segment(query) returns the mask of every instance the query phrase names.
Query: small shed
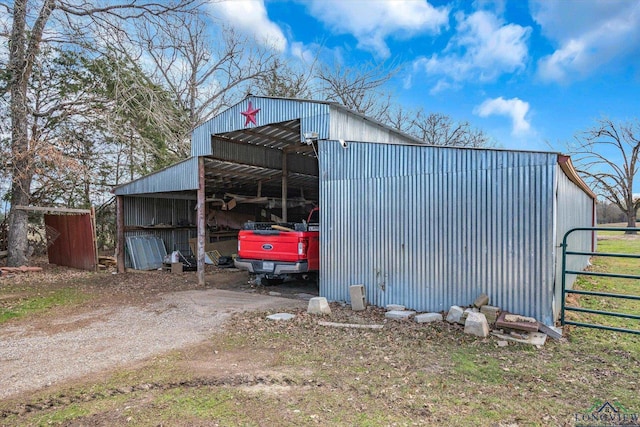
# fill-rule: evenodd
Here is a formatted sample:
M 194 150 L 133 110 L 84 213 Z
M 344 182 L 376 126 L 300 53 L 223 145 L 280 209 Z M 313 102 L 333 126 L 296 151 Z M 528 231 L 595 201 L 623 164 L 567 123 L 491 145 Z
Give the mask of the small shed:
M 226 231 L 233 239 L 234 226 L 223 230 L 211 225 L 210 219 L 227 216 L 228 221 L 252 216 L 291 220 L 313 204 L 321 206 L 321 252 L 320 295 L 332 300 L 349 301 L 349 285 L 364 284 L 368 302 L 381 307 L 393 302 L 421 311 L 444 311 L 451 305 L 469 305 L 481 291 L 503 309 L 534 317 L 550 325 L 556 317 L 560 304 L 560 262 L 562 234 L 572 227 L 595 225 L 595 196 L 577 175 L 569 158 L 558 153 L 428 146 L 407 135 L 351 111 L 335 103 L 250 96 L 194 130 L 192 141 L 192 157 L 168 168 L 117 188 L 119 247 L 124 248 L 125 236 L 154 233 L 170 247 L 196 240 L 200 280 L 204 281 L 205 248 Z M 594 243 L 592 235 L 575 235 L 570 243 L 577 250 L 591 251 Z M 583 269 L 589 260 L 576 258 L 570 269 Z

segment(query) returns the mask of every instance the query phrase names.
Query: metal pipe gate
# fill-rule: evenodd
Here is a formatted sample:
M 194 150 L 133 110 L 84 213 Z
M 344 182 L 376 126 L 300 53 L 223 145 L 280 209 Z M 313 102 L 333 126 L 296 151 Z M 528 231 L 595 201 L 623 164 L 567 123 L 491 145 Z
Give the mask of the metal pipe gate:
M 562 294 L 561 317 L 561 326 L 570 325 L 635 334 L 640 335 L 640 330 L 636 330 L 579 322 L 570 321 L 565 319 L 565 311 L 572 311 L 616 317 L 640 320 L 640 315 L 629 314 L 616 312 L 611 312 L 566 306 L 566 294 L 573 294 L 597 296 L 631 300 L 640 300 L 640 295 L 628 295 L 589 291 L 566 289 L 566 274 L 585 275 L 615 278 L 635 279 L 640 281 L 640 276 L 623 274 L 568 270 L 566 268 L 566 257 L 570 255 L 593 256 L 607 257 L 630 258 L 640 259 L 640 254 L 603 253 L 572 251 L 568 250 L 567 239 L 570 234 L 577 231 L 640 231 L 638 228 L 616 228 L 594 227 L 580 227 L 571 229 L 565 233 L 562 243 Z

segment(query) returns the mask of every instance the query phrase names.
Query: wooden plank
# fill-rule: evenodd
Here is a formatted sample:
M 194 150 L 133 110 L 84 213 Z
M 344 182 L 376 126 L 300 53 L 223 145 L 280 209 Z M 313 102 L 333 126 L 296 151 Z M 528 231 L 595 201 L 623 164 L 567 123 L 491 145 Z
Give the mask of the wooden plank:
M 95 208 L 92 205 L 90 216 L 92 228 L 93 247 L 95 251 L 94 255 L 95 265 L 95 271 L 98 271 L 98 263 L 99 265 L 98 258 L 98 253 L 97 230 L 97 225 Z
M 125 273 L 125 236 L 124 213 L 124 200 L 123 196 L 116 196 L 116 223 L 117 227 L 116 236 L 116 246 L 117 268 L 118 273 Z
M 27 211 L 36 211 L 58 213 L 69 213 L 90 214 L 92 210 L 86 209 L 76 209 L 56 207 L 45 207 L 25 206 L 17 205 L 16 209 Z
M 15 272 L 19 273 L 34 272 L 39 272 L 43 270 L 41 267 L 29 267 L 22 265 L 24 266 L 16 267 L 0 267 L 0 271 L 1 270 L 8 273 Z
M 346 328 L 367 329 L 383 329 L 385 325 L 373 324 L 359 324 L 339 323 L 333 322 L 319 321 L 317 325 L 332 327 Z
M 288 213 L 287 210 L 288 180 L 288 165 L 287 163 L 288 157 L 285 151 L 282 156 L 282 214 L 283 222 L 287 222 Z
M 540 322 L 538 322 L 538 327 L 539 331 L 547 335 L 553 339 L 558 340 L 564 339 L 563 338 L 562 332 L 548 326 Z
M 495 324 L 497 328 L 501 328 L 534 332 L 538 332 L 538 322 L 518 321 L 507 321 L 507 319 L 511 317 L 511 313 L 506 312 L 502 312 L 497 319 Z M 526 319 L 521 316 L 515 316 L 517 318 Z
M 204 157 L 198 157 L 198 180 L 197 203 L 197 271 L 198 283 L 201 287 L 205 285 L 205 252 L 206 230 L 206 211 L 205 176 Z

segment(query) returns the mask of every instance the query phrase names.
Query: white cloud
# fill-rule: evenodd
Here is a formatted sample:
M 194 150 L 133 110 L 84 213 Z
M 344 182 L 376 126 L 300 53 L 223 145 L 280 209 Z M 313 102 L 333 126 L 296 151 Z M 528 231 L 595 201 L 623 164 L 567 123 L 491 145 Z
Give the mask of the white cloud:
M 287 45 L 287 40 L 279 26 L 270 20 L 267 14 L 266 8 L 263 0 L 248 0 L 216 1 L 210 0 L 209 4 L 214 16 L 220 18 L 243 33 L 250 35 L 259 42 L 274 48 L 280 52 L 285 52 Z
M 300 59 L 303 63 L 308 64 L 312 64 L 321 48 L 320 46 L 316 44 L 306 45 L 301 42 L 291 42 L 291 55 L 296 58 Z
M 529 132 L 531 127 L 526 117 L 529 110 L 529 103 L 523 101 L 518 98 L 506 99 L 499 97 L 500 98 L 488 99 L 474 109 L 474 114 L 484 118 L 494 115 L 506 116 L 510 118 L 512 122 L 512 135 L 523 135 Z
M 532 16 L 541 27 L 542 33 L 557 45 L 555 52 L 538 60 L 538 75 L 542 80 L 564 82 L 589 75 L 607 64 L 616 64 L 617 61 L 636 60 L 640 52 L 640 2 L 621 0 L 578 1 L 572 0 L 558 1 L 534 0 L 531 4 Z
M 446 28 L 448 24 L 449 7 L 435 7 L 423 0 L 370 1 L 342 0 L 314 0 L 307 4 L 311 14 L 318 20 L 324 23 L 333 31 L 340 34 L 352 34 L 358 41 L 358 47 L 374 53 L 381 58 L 386 58 L 390 56 L 390 50 L 385 41 L 389 37 L 408 37 L 423 33 L 438 34 L 442 28 Z
M 527 43 L 531 32 L 531 28 L 513 24 L 505 24 L 493 13 L 486 11 L 478 11 L 470 15 L 466 15 L 461 12 L 456 14 L 457 24 L 457 35 L 452 38 L 442 55 L 435 54 L 428 58 L 420 58 L 414 62 L 414 69 L 424 69 L 429 75 L 442 76 L 442 80 L 436 84 L 436 88 L 449 87 L 454 83 L 472 80 L 478 80 L 484 82 L 495 81 L 502 73 L 512 73 L 524 68 L 528 55 Z

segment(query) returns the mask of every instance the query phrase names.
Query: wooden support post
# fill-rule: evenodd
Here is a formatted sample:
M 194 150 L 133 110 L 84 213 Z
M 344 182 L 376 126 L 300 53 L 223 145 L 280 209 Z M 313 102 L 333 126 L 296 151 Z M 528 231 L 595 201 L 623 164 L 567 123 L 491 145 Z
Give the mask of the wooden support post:
M 123 205 L 124 201 L 124 196 L 116 196 L 116 224 L 117 228 L 116 235 L 116 247 L 117 269 L 118 273 L 125 273 L 125 237 L 124 230 L 125 226 L 124 221 L 124 209 Z
M 198 285 L 205 286 L 205 238 L 206 234 L 205 213 L 206 206 L 205 187 L 204 157 L 198 157 L 198 180 L 197 203 L 197 269 Z
M 94 259 L 95 266 L 95 271 L 99 270 L 98 264 L 99 264 L 98 242 L 97 241 L 97 229 L 96 214 L 95 209 L 92 205 L 91 210 L 90 217 L 92 229 L 92 235 L 93 245 L 95 252 L 95 261 Z
M 283 150 L 282 157 L 282 214 L 282 218 L 283 222 L 287 222 L 287 204 L 288 182 L 287 152 Z

